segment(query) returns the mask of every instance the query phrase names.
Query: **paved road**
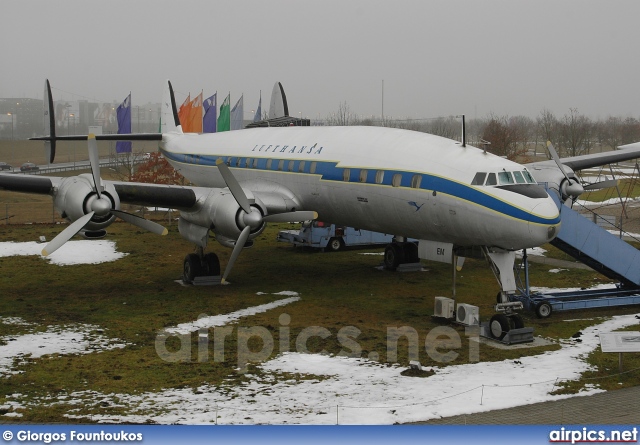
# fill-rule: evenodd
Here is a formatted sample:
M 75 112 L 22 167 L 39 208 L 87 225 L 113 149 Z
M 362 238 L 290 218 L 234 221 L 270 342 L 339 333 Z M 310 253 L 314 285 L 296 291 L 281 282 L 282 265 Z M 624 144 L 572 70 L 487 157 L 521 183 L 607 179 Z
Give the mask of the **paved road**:
M 640 386 L 600 393 L 589 396 L 578 396 L 556 401 L 544 402 L 512 408 L 473 414 L 455 416 L 421 422 L 419 424 L 461 425 L 467 424 L 492 425 L 507 424 L 511 425 L 526 424 L 547 424 L 558 425 L 577 424 L 581 425 L 598 424 L 613 424 L 640 425 Z

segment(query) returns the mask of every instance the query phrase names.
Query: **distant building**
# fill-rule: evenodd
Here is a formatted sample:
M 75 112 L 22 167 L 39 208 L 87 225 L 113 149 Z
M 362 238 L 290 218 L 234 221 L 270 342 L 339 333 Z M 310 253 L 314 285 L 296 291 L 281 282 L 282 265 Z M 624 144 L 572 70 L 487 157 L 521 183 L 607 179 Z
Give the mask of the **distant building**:
M 104 134 L 117 132 L 116 108 L 120 103 L 98 103 L 85 100 L 71 101 L 54 101 L 54 110 L 57 133 L 61 135 L 82 134 L 88 134 L 88 127 L 100 126 Z M 26 139 L 30 137 L 44 135 L 44 108 L 42 99 L 16 98 L 0 98 L 0 139 Z M 139 132 L 154 133 L 159 131 L 161 103 L 148 103 L 144 105 L 132 105 L 131 113 L 132 125 L 132 132 Z

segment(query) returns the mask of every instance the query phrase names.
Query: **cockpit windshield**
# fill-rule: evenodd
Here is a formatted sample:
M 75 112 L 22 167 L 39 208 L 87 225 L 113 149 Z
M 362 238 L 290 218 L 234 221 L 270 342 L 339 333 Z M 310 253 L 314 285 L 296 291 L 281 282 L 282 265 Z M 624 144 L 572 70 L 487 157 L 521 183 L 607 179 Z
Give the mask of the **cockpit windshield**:
M 486 172 L 477 172 L 470 185 L 485 186 L 493 186 L 500 185 L 500 186 L 516 184 L 537 184 L 537 183 L 530 173 L 526 170 L 518 171 L 508 171 L 504 170 L 496 173 Z

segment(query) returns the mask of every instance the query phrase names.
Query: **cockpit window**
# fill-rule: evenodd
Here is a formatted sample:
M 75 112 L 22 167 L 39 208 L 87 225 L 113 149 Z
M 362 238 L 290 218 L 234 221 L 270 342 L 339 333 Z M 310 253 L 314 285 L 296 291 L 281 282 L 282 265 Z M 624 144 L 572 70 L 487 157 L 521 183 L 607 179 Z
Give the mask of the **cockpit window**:
M 520 171 L 514 171 L 513 173 L 516 183 L 521 184 L 527 183 Z
M 471 185 L 482 185 L 484 184 L 487 173 L 483 172 L 477 172 L 471 183 Z
M 500 184 L 503 185 L 513 184 L 514 182 L 513 178 L 510 172 L 503 172 L 498 172 L 498 176 Z
M 525 170 L 522 172 L 528 183 L 536 184 L 537 183 L 530 173 L 526 170 Z
M 503 170 L 502 172 L 492 173 L 480 172 L 476 173 L 470 185 L 482 185 L 489 186 L 523 184 L 537 184 L 537 182 L 527 170 L 510 172 Z

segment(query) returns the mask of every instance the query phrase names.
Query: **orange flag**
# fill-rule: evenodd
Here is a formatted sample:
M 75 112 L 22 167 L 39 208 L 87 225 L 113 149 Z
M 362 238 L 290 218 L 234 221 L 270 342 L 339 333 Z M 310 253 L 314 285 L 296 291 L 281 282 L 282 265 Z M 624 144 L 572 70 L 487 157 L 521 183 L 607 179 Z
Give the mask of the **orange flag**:
M 201 92 L 198 96 L 194 98 L 190 105 L 191 105 L 190 113 L 189 118 L 189 132 L 202 133 L 203 129 L 203 93 Z
M 178 114 L 182 129 L 183 132 L 189 132 L 188 126 L 189 128 L 190 114 L 191 106 L 190 93 L 184 102 L 180 107 Z

